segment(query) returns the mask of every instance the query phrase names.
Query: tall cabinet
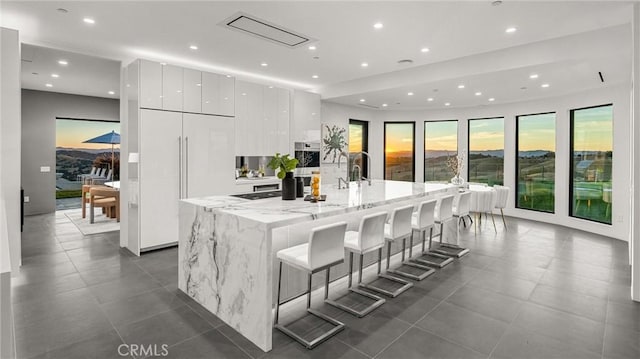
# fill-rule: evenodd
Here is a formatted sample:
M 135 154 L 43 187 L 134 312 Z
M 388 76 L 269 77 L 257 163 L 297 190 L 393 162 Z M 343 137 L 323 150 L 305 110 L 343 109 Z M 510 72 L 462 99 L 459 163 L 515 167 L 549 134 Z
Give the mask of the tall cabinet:
M 128 234 L 129 249 L 136 254 L 144 251 L 176 244 L 178 235 L 178 208 L 180 198 L 197 197 L 232 193 L 235 185 L 235 159 L 234 78 L 223 75 L 215 74 L 142 60 L 135 60 L 127 69 L 128 127 L 129 131 L 128 146 L 130 153 L 137 153 L 137 163 L 129 163 Z

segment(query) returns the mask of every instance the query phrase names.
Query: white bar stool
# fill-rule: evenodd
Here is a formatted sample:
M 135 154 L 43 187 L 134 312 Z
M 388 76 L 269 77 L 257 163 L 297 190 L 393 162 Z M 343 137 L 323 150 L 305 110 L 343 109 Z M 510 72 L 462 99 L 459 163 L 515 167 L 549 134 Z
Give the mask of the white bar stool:
M 424 279 L 436 271 L 432 268 L 410 261 L 405 261 L 406 239 L 410 238 L 410 248 L 413 247 L 413 237 L 412 218 L 414 206 L 410 205 L 398 208 L 392 211 L 391 217 L 389 223 L 386 223 L 384 229 L 385 235 L 385 239 L 387 243 L 387 255 L 386 272 L 396 274 L 408 278 L 419 281 Z M 402 264 L 398 267 L 394 269 L 389 269 L 391 252 L 391 244 L 402 238 Z M 410 253 L 409 258 L 411 258 L 411 248 Z
M 430 266 L 441 268 L 452 262 L 454 260 L 448 256 L 447 256 L 425 250 L 426 230 L 429 229 L 429 243 L 431 244 L 433 233 L 433 229 L 435 222 L 435 211 L 437 200 L 432 200 L 421 202 L 418 207 L 418 212 L 412 215 L 412 229 L 420 234 L 422 239 L 422 256 L 412 259 L 413 261 Z M 412 250 L 413 244 L 411 241 L 410 252 L 410 259 L 412 256 Z
M 352 287 L 353 263 L 354 253 L 359 254 L 359 267 L 358 286 L 373 289 L 366 284 L 362 284 L 363 260 L 364 254 L 378 250 L 378 276 L 381 276 L 381 252 L 384 245 L 384 238 L 382 234 L 384 230 L 384 224 L 387 216 L 386 212 L 380 212 L 365 216 L 361 220 L 359 227 L 359 231 L 347 231 L 344 236 L 343 247 L 349 251 L 348 287 L 350 292 L 358 294 L 366 301 L 372 301 L 369 305 L 364 307 L 359 303 L 348 305 L 335 300 L 325 298 L 326 303 L 336 307 L 356 316 L 363 317 L 380 306 L 385 303 L 385 299 L 371 293 Z
M 345 236 L 344 245 L 350 253 L 349 285 L 351 282 L 352 253 L 360 254 L 358 286 L 362 287 L 394 298 L 414 285 L 405 280 L 381 273 L 382 248 L 385 243 L 384 230 L 387 214 L 386 212 L 379 212 L 362 218 L 359 231 L 347 231 Z M 370 283 L 362 283 L 362 274 L 363 258 L 364 254 L 375 250 L 378 250 L 378 260 L 377 279 Z M 380 280 L 384 281 L 392 288 L 384 288 L 373 284 Z
M 343 243 L 347 225 L 346 221 L 324 226 L 312 229 L 308 243 L 299 245 L 278 251 L 276 257 L 280 260 L 277 297 L 274 326 L 281 331 L 299 342 L 309 349 L 311 349 L 344 329 L 344 324 L 324 314 L 310 308 L 311 304 L 311 294 L 312 274 L 326 269 L 325 300 L 328 296 L 330 267 L 344 262 L 344 254 Z M 307 294 L 307 312 L 334 325 L 332 329 L 312 339 L 308 340 L 283 325 L 278 324 L 279 314 L 279 306 Z M 308 291 L 280 303 L 280 294 L 283 263 L 308 273 Z
M 464 219 L 465 216 L 469 216 L 470 210 L 471 192 L 463 192 L 454 199 L 452 210 L 453 218 L 456 218 L 457 232 L 456 244 L 448 243 L 444 243 L 441 241 L 438 252 L 445 255 L 459 258 L 469 253 L 469 249 L 465 248 L 459 246 L 460 221 Z

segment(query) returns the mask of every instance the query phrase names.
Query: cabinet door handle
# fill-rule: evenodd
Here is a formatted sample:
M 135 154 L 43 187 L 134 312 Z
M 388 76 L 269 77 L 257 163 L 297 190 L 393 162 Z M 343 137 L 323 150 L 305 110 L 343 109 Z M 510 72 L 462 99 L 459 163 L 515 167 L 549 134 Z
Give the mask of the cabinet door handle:
M 178 194 L 178 198 L 181 199 L 182 197 L 182 138 L 180 135 L 178 138 L 178 145 L 179 149 L 178 154 L 179 154 L 178 159 L 178 178 L 179 176 L 178 187 L 179 191 Z
M 186 150 L 185 159 L 185 177 L 186 175 L 185 184 L 185 197 L 187 198 L 189 197 L 188 193 L 189 181 L 189 149 L 188 136 L 186 136 L 185 139 L 185 152 Z

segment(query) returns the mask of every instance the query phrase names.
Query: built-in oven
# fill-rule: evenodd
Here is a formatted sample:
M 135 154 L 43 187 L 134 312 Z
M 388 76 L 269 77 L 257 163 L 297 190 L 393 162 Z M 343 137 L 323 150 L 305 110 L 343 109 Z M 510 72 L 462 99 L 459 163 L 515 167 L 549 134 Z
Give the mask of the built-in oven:
M 320 167 L 320 142 L 294 142 L 294 155 L 297 160 L 298 158 L 298 168 Z

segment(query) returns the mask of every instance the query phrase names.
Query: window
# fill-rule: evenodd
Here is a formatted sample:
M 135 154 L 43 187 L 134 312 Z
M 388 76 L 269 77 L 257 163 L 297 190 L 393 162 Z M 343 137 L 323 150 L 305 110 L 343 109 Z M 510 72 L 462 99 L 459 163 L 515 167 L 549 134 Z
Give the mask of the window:
M 555 113 L 531 114 L 516 117 L 516 146 L 518 155 L 516 159 L 516 181 L 517 185 L 516 192 L 516 207 L 521 208 L 553 213 L 554 209 L 555 169 Z
M 469 182 L 479 182 L 491 185 L 498 184 L 503 185 L 504 159 L 504 118 L 499 118 L 475 119 L 469 120 L 469 143 L 468 170 Z
M 611 224 L 612 188 L 612 169 L 613 111 L 612 105 L 601 106 L 571 110 L 570 114 L 571 130 L 571 145 L 570 216 Z
M 448 181 L 453 177 L 453 173 L 446 167 L 447 157 L 456 155 L 458 150 L 457 143 L 458 120 L 448 120 L 446 121 L 425 121 L 424 126 L 424 181 Z
M 415 177 L 414 174 L 414 142 L 415 122 L 385 122 L 384 127 L 384 148 L 385 152 L 384 165 L 384 179 L 388 180 L 409 181 L 413 182 Z
M 360 166 L 361 170 L 361 177 L 366 177 L 368 172 L 368 161 L 365 155 L 359 155 L 360 152 L 368 152 L 368 122 L 350 119 L 349 122 L 349 170 L 353 169 L 354 164 Z M 358 180 L 357 175 L 352 171 L 349 177 L 353 180 Z

